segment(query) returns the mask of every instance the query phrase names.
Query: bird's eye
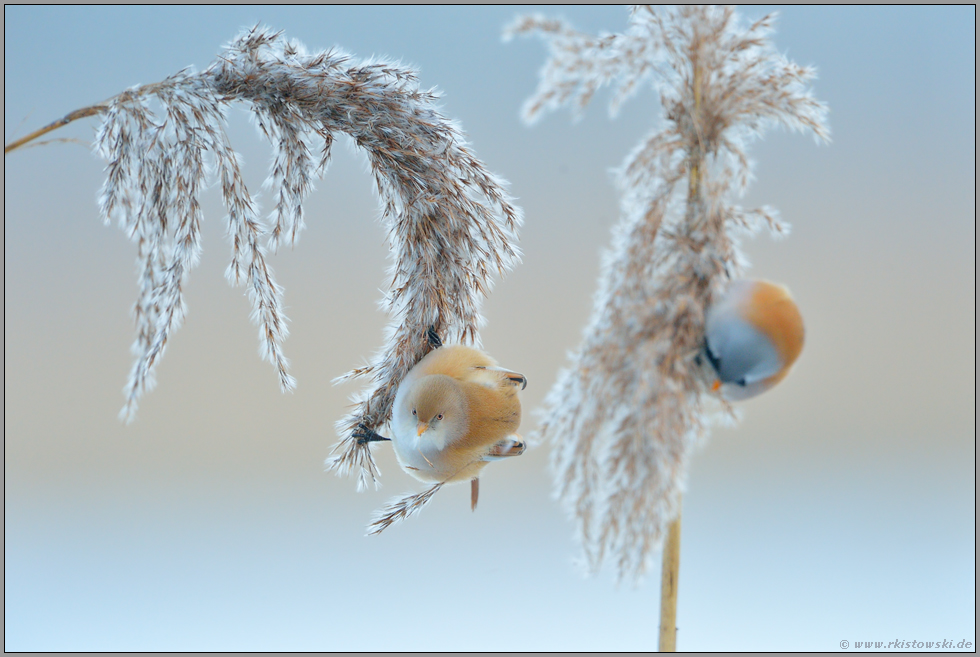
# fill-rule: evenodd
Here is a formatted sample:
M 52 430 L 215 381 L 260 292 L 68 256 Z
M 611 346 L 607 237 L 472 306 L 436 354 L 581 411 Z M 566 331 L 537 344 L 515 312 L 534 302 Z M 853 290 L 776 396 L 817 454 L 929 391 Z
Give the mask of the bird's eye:
M 412 415 L 415 416 L 417 415 L 416 409 L 413 409 L 412 411 Z
M 437 420 L 442 420 L 444 416 L 444 415 L 440 413 L 436 417 Z
M 737 382 L 738 385 L 744 387 L 747 385 L 747 382 L 745 378 L 744 377 L 740 379 Z

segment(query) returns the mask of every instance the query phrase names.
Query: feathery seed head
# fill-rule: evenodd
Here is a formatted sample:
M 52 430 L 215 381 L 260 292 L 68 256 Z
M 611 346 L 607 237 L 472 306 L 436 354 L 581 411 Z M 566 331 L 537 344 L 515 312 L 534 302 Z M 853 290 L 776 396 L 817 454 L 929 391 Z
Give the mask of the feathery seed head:
M 200 193 L 210 172 L 220 180 L 233 254 L 226 275 L 230 282 L 246 286 L 259 332 L 262 356 L 275 365 L 283 391 L 295 387 L 281 346 L 288 332 L 281 291 L 266 260 L 267 250 L 294 243 L 304 224 L 303 202 L 327 167 L 336 132 L 346 133 L 367 153 L 389 236 L 392 260 L 390 289 L 381 303 L 391 317 L 385 346 L 369 366 L 351 371 L 347 378 L 367 376 L 373 381 L 353 412 L 337 425 L 343 439 L 330 466 L 341 472 L 357 471 L 360 488 L 379 475 L 369 449 L 350 437 L 359 424 L 378 429 L 388 421 L 397 384 L 431 347 L 424 338 L 430 327 L 446 340 L 476 343 L 481 299 L 491 290 L 493 271 L 502 274 L 520 261 L 516 235 L 523 217 L 506 192 L 506 183 L 491 174 L 473 154 L 460 128 L 439 113 L 436 93 L 421 89 L 414 70 L 379 59 L 359 61 L 339 50 L 313 53 L 277 32 L 258 26 L 243 32 L 201 73 L 185 70 L 161 82 L 130 89 L 104 103 L 95 149 L 107 160 L 107 177 L 99 201 L 103 219 L 117 222 L 138 245 L 139 296 L 134 311 L 137 329 L 136 360 L 127 386 L 124 416 L 131 419 L 171 335 L 184 318 L 183 287 L 200 254 Z M 238 157 L 224 131 L 225 112 L 232 101 L 244 103 L 252 110 L 259 130 L 272 143 L 273 155 L 267 183 L 275 205 L 265 221 L 244 182 Z M 151 97 L 163 107 L 158 116 L 148 107 Z
M 775 234 L 786 231 L 771 209 L 745 210 L 734 204 L 748 183 L 752 171 L 744 146 L 771 124 L 812 131 L 819 140 L 829 140 L 825 105 L 815 100 L 807 86 L 815 71 L 788 62 L 770 43 L 771 15 L 745 27 L 732 8 L 695 6 L 656 8 L 644 5 L 631 8 L 626 31 L 592 37 L 562 22 L 535 16 L 518 18 L 505 30 L 505 36 L 538 34 L 550 48 L 537 90 L 524 106 L 523 118 L 530 123 L 566 104 L 578 116 L 602 85 L 613 86 L 612 113 L 644 83 L 651 83 L 661 99 L 662 122 L 628 154 L 616 176 L 622 193 L 621 220 L 604 257 L 593 312 L 578 350 L 547 396 L 539 434 L 552 440 L 557 495 L 576 519 L 587 565 L 595 571 L 609 557 L 622 578 L 640 579 L 662 539 L 666 525 L 676 514 L 691 454 L 704 435 L 708 412 L 698 355 L 703 345 L 706 310 L 728 281 L 740 275 L 744 262 L 737 239 L 765 225 Z

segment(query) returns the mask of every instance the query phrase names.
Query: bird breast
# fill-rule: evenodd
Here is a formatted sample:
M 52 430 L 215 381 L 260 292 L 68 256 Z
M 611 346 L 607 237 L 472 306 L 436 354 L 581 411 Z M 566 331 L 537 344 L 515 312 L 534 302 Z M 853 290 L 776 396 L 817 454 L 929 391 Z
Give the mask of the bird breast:
M 518 387 L 503 370 L 495 370 L 496 362 L 477 350 L 461 346 L 437 348 L 416 365 L 401 383 L 394 402 L 392 419 L 393 447 L 400 464 L 412 476 L 425 482 L 458 481 L 475 477 L 487 462 L 485 458 L 496 443 L 514 434 L 520 425 L 521 415 Z M 418 394 L 419 386 L 425 386 L 429 377 L 450 378 L 459 394 L 452 413 L 447 407 L 446 419 L 431 424 L 428 430 L 418 435 L 418 418 L 412 414 L 412 404 Z

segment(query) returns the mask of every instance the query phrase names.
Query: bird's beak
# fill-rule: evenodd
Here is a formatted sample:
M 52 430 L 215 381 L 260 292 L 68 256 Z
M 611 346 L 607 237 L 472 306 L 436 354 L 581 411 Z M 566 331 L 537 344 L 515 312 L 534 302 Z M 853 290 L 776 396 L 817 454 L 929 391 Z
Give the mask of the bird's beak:
M 713 392 L 717 392 L 720 388 L 722 385 L 722 383 L 720 379 L 716 379 L 712 385 L 711 389 Z
M 417 429 L 417 435 L 420 436 L 427 430 L 429 429 L 429 423 L 422 421 L 424 422 L 418 422 Z

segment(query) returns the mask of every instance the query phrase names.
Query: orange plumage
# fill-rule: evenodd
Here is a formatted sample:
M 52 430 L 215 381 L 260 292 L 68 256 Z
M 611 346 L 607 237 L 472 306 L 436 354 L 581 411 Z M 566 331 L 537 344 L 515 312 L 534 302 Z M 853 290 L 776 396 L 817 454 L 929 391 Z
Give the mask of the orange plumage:
M 433 350 L 412 369 L 400 385 L 394 404 L 392 422 L 394 448 L 400 464 L 409 474 L 422 481 L 437 483 L 475 480 L 489 461 L 521 454 L 525 445 L 516 433 L 521 421 L 520 391 L 526 384 L 525 376 L 497 366 L 497 362 L 478 349 L 455 344 Z M 473 485 L 474 506 L 477 488 Z
M 731 283 L 725 293 L 708 311 L 705 329 L 704 359 L 710 364 L 711 390 L 720 390 L 725 397 L 734 400 L 744 399 L 757 395 L 774 386 L 786 376 L 802 350 L 804 339 L 804 329 L 802 317 L 788 290 L 783 286 L 760 280 L 738 280 Z

